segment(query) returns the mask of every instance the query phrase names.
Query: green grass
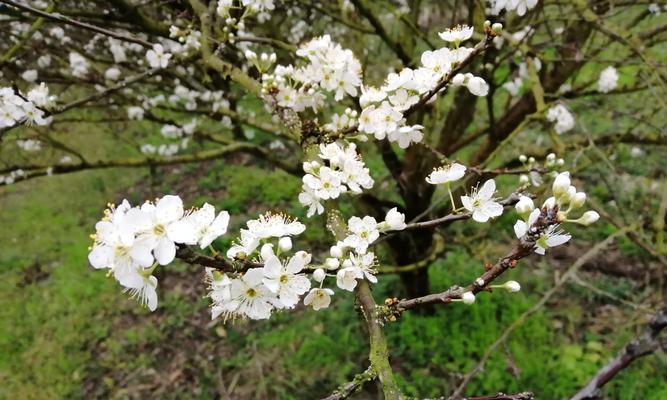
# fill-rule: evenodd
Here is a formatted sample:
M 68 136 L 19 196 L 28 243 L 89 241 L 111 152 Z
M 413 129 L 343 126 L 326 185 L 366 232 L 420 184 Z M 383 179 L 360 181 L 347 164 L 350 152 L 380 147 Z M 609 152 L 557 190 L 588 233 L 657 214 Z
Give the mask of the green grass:
M 99 171 L 67 176 L 44 178 L 4 188 L 0 204 L 0 295 L 0 318 L 3 322 L 0 328 L 0 367 L 3 384 L 0 390 L 0 397 L 33 399 L 44 398 L 63 398 L 77 392 L 91 358 L 90 348 L 99 340 L 109 334 L 109 318 L 128 306 L 119 288 L 106 278 L 104 272 L 94 272 L 87 264 L 87 249 L 91 242 L 88 235 L 94 231 L 94 224 L 106 202 L 116 197 L 119 190 L 134 182 L 136 178 L 121 171 Z

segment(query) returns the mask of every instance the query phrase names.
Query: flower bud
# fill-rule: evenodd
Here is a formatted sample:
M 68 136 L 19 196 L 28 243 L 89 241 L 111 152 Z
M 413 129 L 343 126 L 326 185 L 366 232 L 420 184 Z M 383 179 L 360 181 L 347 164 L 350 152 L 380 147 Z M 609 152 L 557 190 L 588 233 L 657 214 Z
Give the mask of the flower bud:
M 562 172 L 557 175 L 553 183 L 552 188 L 553 193 L 555 197 L 559 197 L 567 193 L 570 186 L 571 180 L 570 182 L 569 172 Z
M 542 208 L 553 209 L 556 205 L 556 201 L 555 197 L 549 197 L 543 204 Z
M 530 213 L 531 212 L 532 212 L 535 207 L 532 199 L 526 196 L 522 195 L 517 203 L 516 202 L 515 208 L 517 212 L 521 215 L 525 215 Z
M 305 251 L 299 251 L 294 254 L 294 257 L 298 257 L 303 259 L 303 263 L 304 265 L 309 264 L 312 260 L 312 255 L 309 253 Z
M 573 208 L 579 208 L 583 206 L 585 202 L 587 197 L 585 193 L 583 192 L 579 192 L 572 196 L 570 200 L 571 206 Z
M 571 222 L 573 222 L 578 223 L 582 225 L 587 226 L 599 220 L 600 216 L 596 211 L 587 211 L 578 219 Z
M 287 251 L 291 250 L 292 246 L 292 242 L 290 237 L 286 236 L 279 239 L 279 243 L 278 244 L 281 251 Z
M 268 258 L 274 255 L 273 246 L 272 244 L 266 243 L 261 247 L 260 252 L 261 257 L 266 260 Z
M 250 60 L 256 60 L 257 56 L 256 53 L 250 50 L 246 50 L 245 53 L 245 57 Z
M 527 156 L 526 156 L 522 154 L 519 157 L 519 161 L 523 163 L 525 163 L 527 160 Z
M 460 86 L 464 84 L 465 80 L 465 76 L 462 74 L 458 74 L 454 76 L 451 81 L 452 85 L 456 86 Z
M 313 273 L 313 279 L 318 282 L 322 282 L 325 279 L 326 275 L 325 271 L 321 268 L 317 268 Z
M 530 178 L 526 175 L 520 175 L 519 180 L 519 182 L 523 184 L 528 183 L 530 182 Z
M 325 265 L 327 269 L 334 270 L 338 268 L 340 264 L 339 260 L 336 258 L 327 258 L 325 261 L 324 265 Z
M 343 256 L 342 248 L 338 246 L 332 246 L 330 249 L 330 253 L 332 257 L 339 258 Z
M 529 157 L 528 162 L 531 164 L 535 163 L 535 161 L 536 161 L 534 157 Z
M 503 285 L 507 291 L 512 293 L 517 292 L 519 292 L 521 288 L 520 284 L 516 281 L 508 281 Z
M 475 301 L 475 295 L 471 292 L 466 292 L 462 294 L 461 299 L 464 304 L 469 305 L 473 304 Z
M 492 32 L 496 35 L 498 35 L 502 32 L 503 26 L 501 23 L 494 23 L 491 28 Z
M 547 162 L 552 163 L 554 163 L 556 160 L 556 155 L 553 153 L 549 153 L 546 158 Z

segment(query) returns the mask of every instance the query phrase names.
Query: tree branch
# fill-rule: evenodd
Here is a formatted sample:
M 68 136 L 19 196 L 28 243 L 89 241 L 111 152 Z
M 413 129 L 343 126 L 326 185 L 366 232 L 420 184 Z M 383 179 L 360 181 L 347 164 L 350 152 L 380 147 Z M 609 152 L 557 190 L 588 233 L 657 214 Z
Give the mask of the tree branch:
M 136 43 L 148 48 L 152 48 L 153 44 L 147 41 L 124 34 L 111 31 L 89 24 L 72 19 L 57 13 L 48 13 L 17 2 L 13 0 L 0 0 L 0 2 L 44 18 L 60 22 L 98 33 L 128 42 Z
M 570 399 L 575 400 L 596 399 L 601 398 L 600 393 L 601 388 L 638 358 L 652 353 L 660 347 L 660 342 L 657 338 L 661 332 L 667 325 L 667 307 L 657 313 L 642 334 L 636 337 L 626 344 L 616 357 L 600 369 L 596 375 L 591 379 L 587 385 Z
M 352 381 L 349 382 L 342 385 L 337 389 L 333 393 L 322 400 L 341 400 L 346 399 L 355 393 L 366 383 L 378 377 L 376 373 L 370 365 L 365 371 L 359 374 L 355 375 Z
M 386 303 L 388 309 L 384 310 L 387 316 L 398 316 L 404 311 L 425 305 L 436 304 L 447 304 L 455 299 L 459 299 L 464 292 L 469 291 L 475 294 L 487 290 L 488 285 L 507 270 L 516 267 L 519 260 L 533 253 L 535 244 L 543 232 L 549 227 L 557 223 L 558 207 L 551 209 L 543 209 L 537 220 L 529 229 L 527 234 L 519 240 L 516 246 L 509 254 L 502 258 L 494 265 L 489 268 L 481 275 L 465 288 L 455 285 L 443 292 L 428 295 L 411 299 L 397 300 L 388 299 Z
M 475 367 L 467 373 L 452 395 L 452 399 L 461 396 L 461 395 L 473 377 L 482 370 L 484 366 L 495 349 L 505 342 L 512 332 L 521 325 L 533 314 L 542 308 L 552 297 L 583 265 L 596 256 L 608 246 L 616 237 L 627 233 L 628 227 L 614 233 L 579 257 L 576 262 L 571 265 L 554 286 L 545 293 L 540 300 L 511 323 L 492 345 L 488 347 Z

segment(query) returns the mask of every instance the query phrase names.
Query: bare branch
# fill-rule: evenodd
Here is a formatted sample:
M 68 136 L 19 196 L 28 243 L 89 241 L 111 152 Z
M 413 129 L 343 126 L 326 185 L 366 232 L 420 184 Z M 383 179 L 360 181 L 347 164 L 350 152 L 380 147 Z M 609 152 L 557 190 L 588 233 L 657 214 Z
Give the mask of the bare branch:
M 637 359 L 641 357 L 652 353 L 658 349 L 660 345 L 658 338 L 659 333 L 667 326 L 667 307 L 657 313 L 642 334 L 636 337 L 626 344 L 616 357 L 600 369 L 596 375 L 591 379 L 587 385 L 570 399 L 575 400 L 596 399 L 600 398 L 600 389 L 607 383 Z

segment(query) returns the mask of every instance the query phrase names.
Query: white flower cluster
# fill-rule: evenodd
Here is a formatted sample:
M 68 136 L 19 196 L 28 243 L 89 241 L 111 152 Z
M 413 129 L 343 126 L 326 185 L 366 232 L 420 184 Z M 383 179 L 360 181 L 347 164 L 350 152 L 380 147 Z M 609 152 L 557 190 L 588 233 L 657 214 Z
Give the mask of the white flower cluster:
M 306 173 L 303 178 L 302 192 L 298 195 L 299 200 L 302 205 L 309 207 L 307 215 L 322 214 L 325 207 L 321 204 L 322 200 L 336 199 L 342 193 L 349 191 L 358 194 L 364 189 L 369 189 L 373 186 L 374 182 L 369 172 L 356 150 L 356 145 L 351 143 L 344 147 L 334 142 L 329 144 L 320 144 L 320 151 L 318 159 L 303 163 L 303 168 Z
M 338 44 L 332 41 L 330 35 L 325 35 L 307 42 L 298 49 L 296 54 L 309 62 L 304 67 L 286 66 L 278 65 L 271 75 L 266 74 L 262 76 L 264 94 L 276 92 L 275 97 L 279 106 L 293 109 L 299 112 L 311 107 L 315 112 L 324 103 L 325 93 L 334 93 L 335 100 L 339 101 L 347 94 L 351 96 L 357 96 L 358 88 L 361 84 L 361 65 L 350 49 L 344 49 Z
M 323 125 L 323 129 L 331 132 L 335 132 L 342 131 L 346 129 L 356 125 L 358 113 L 350 108 L 347 108 L 343 114 L 333 114 L 331 117 L 331 122 Z M 362 138 L 367 138 L 364 136 L 359 136 L 360 140 Z
M 452 50 L 446 47 L 433 51 L 427 51 L 422 54 L 421 61 L 422 66 L 416 69 L 404 68 L 398 73 L 390 73 L 380 89 L 370 86 L 362 88 L 362 94 L 359 100 L 360 104 L 363 109 L 359 118 L 359 131 L 365 133 L 374 135 L 376 139 L 381 140 L 385 138 L 393 142 L 397 142 L 401 148 L 407 148 L 411 143 L 420 142 L 423 137 L 421 125 L 407 126 L 403 113 L 420 101 L 421 96 L 434 89 L 443 78 L 451 71 L 453 67 L 467 58 L 473 50 L 472 48 L 458 47 L 459 43 L 470 38 L 473 32 L 472 28 L 460 26 L 439 34 L 443 40 L 454 43 L 456 47 Z M 483 79 L 469 74 L 457 74 L 452 80 L 452 84 L 457 86 L 464 85 L 474 94 L 478 96 L 485 96 L 488 92 L 488 86 Z
M 583 192 L 578 192 L 575 186 L 571 185 L 570 174 L 566 171 L 556 175 L 552 187 L 553 196 L 548 198 L 544 203 L 541 209 L 535 207 L 532 199 L 526 196 L 521 196 L 519 201 L 515 206 L 517 212 L 522 218 L 515 223 L 514 230 L 516 235 L 519 239 L 525 236 L 544 211 L 552 210 L 557 206 L 557 221 L 576 223 L 587 226 L 599 220 L 599 214 L 594 211 L 587 211 L 577 219 L 567 219 L 569 213 L 584 206 L 587 195 Z M 543 256 L 548 248 L 558 246 L 567 242 L 571 239 L 571 235 L 562 231 L 557 223 L 547 227 L 545 231 L 541 233 L 535 244 L 535 252 Z
M 555 123 L 554 128 L 557 134 L 562 134 L 574 128 L 575 120 L 573 116 L 570 112 L 564 105 L 560 104 L 556 104 L 547 111 L 546 118 L 551 122 Z
M 41 150 L 42 146 L 41 147 L 41 143 L 39 140 L 31 139 L 26 139 L 24 140 L 17 140 L 16 144 L 17 144 L 18 147 L 27 152 L 36 152 Z
M 180 196 L 166 195 L 154 203 L 148 202 L 133 208 L 126 199 L 117 207 L 109 206 L 103 219 L 97 223 L 93 246 L 88 256 L 90 264 L 96 269 L 108 269 L 119 282 L 135 298 L 152 311 L 157 308 L 157 279 L 151 274 L 158 265 L 167 265 L 175 259 L 177 244 L 198 245 L 205 249 L 214 240 L 226 232 L 230 216 L 225 210 L 216 216 L 214 207 L 206 203 L 201 209 L 185 211 Z
M 613 66 L 609 66 L 602 71 L 599 77 L 598 84 L 598 90 L 602 93 L 607 93 L 613 90 L 617 87 L 618 83 L 619 75 L 617 71 Z
M 184 138 L 180 143 L 165 143 L 157 145 L 147 143 L 140 146 L 140 152 L 143 154 L 152 155 L 156 154 L 163 157 L 171 157 L 175 155 L 180 151 L 186 149 L 189 143 L 188 138 Z
M 523 174 L 519 175 L 519 183 L 526 185 L 541 186 L 543 182 L 542 174 L 539 170 L 540 165 L 534 157 L 528 157 L 522 154 L 518 157 L 519 161 L 523 164 L 524 168 L 528 170 L 528 174 Z M 557 158 L 556 153 L 549 153 L 546 157 L 543 164 L 542 164 L 545 169 L 553 169 L 562 166 L 566 163 L 563 158 Z
M 0 175 L 0 184 L 8 185 L 13 184 L 16 180 L 26 176 L 25 171 L 21 169 L 17 169 L 12 171 L 7 175 Z
M 180 43 L 171 43 L 170 50 L 173 54 L 185 55 L 201 48 L 201 32 L 194 29 L 180 29 L 179 27 L 172 25 L 169 30 L 169 37 L 178 41 Z
M 374 274 L 376 273 L 376 258 L 373 252 L 368 251 L 368 247 L 379 238 L 380 232 L 397 231 L 405 229 L 405 216 L 394 207 L 385 215 L 385 220 L 379 223 L 372 216 L 366 216 L 362 218 L 354 216 L 349 219 L 347 226 L 348 232 L 346 237 L 330 249 L 330 257 L 325 260 L 325 268 L 329 271 L 336 271 L 336 283 L 339 288 L 352 292 L 357 285 L 357 279 L 366 279 L 370 282 L 376 283 L 377 279 Z M 324 270 L 318 273 L 321 277 L 322 282 L 326 276 Z
M 56 97 L 49 94 L 49 89 L 43 82 L 38 86 L 33 88 L 25 94 L 15 92 L 13 88 L 9 87 L 0 88 L 0 128 L 11 127 L 18 123 L 24 123 L 28 125 L 34 124 L 42 126 L 50 124 L 52 117 L 44 118 L 45 109 L 53 105 Z
M 491 8 L 490 13 L 494 15 L 498 15 L 504 8 L 507 12 L 516 10 L 517 14 L 521 16 L 525 15 L 527 11 L 533 8 L 538 4 L 538 0 L 490 0 Z
M 302 272 L 311 262 L 311 254 L 300 250 L 290 257 L 280 256 L 293 248 L 290 237 L 301 234 L 305 229 L 304 225 L 281 214 L 267 214 L 247 222 L 247 229 L 241 229 L 239 241 L 227 251 L 227 257 L 233 260 L 252 260 L 260 244 L 264 243 L 260 249 L 258 257 L 254 258 L 263 266 L 249 269 L 242 274 L 224 274 L 209 269 L 207 273 L 210 283 L 209 297 L 213 300 L 212 319 L 222 315 L 225 320 L 238 317 L 246 317 L 252 319 L 268 319 L 274 309 L 293 309 L 301 298 L 310 288 L 310 281 Z M 277 239 L 277 250 L 274 250 L 274 244 L 266 243 L 272 239 Z

